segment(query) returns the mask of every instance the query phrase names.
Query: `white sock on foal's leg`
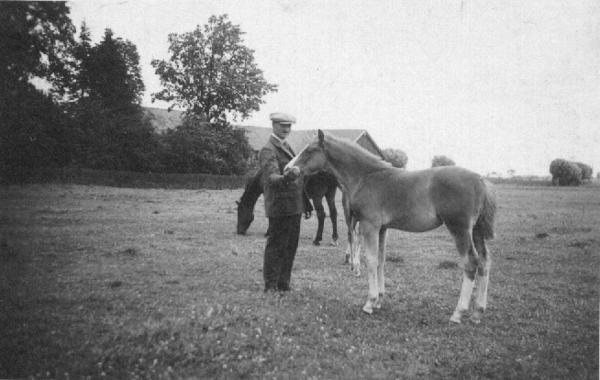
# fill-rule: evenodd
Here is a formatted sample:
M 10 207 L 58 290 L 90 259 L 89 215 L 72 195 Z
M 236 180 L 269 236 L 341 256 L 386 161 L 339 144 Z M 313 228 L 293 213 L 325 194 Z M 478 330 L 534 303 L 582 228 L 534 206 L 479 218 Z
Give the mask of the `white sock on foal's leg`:
M 485 311 L 487 303 L 487 296 L 489 281 L 490 264 L 488 260 L 485 264 L 483 268 L 479 268 L 478 273 L 478 283 L 475 301 L 475 306 L 474 311 L 470 319 L 472 322 L 477 324 L 480 323 L 482 315 Z
M 379 293 L 378 278 L 377 274 L 378 270 L 378 263 L 377 250 L 372 248 L 372 246 L 367 245 L 366 250 L 366 268 L 369 286 L 367 302 L 362 310 L 372 315 L 373 309 L 377 305 L 379 297 Z
M 470 279 L 464 271 L 463 273 L 463 280 L 459 300 L 453 315 L 450 320 L 457 323 L 461 323 L 462 316 L 468 311 L 470 300 L 474 286 L 474 278 Z

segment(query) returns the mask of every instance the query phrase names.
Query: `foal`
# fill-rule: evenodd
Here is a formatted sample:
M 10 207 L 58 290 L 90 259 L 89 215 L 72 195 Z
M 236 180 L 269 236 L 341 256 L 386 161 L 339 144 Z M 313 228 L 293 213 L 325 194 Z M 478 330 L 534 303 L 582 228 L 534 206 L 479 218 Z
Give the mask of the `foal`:
M 471 317 L 472 322 L 479 323 L 487 304 L 487 293 L 491 260 L 485 241 L 494 237 L 494 221 L 497 199 L 495 191 L 490 183 L 471 171 L 454 166 L 439 167 L 413 172 L 395 168 L 351 141 L 336 138 L 319 130 L 317 138 L 306 147 L 286 167 L 286 171 L 302 171 L 307 175 L 323 169 L 335 176 L 347 193 L 351 217 L 358 221 L 360 234 L 364 245 L 369 286 L 368 297 L 363 310 L 368 313 L 381 306 L 381 300 L 385 292 L 384 270 L 387 229 L 391 228 L 411 232 L 425 232 L 445 224 L 454 239 L 459 254 L 463 262 L 463 280 L 459 299 L 451 321 L 459 323 L 468 309 L 477 274 L 479 283 L 475 301 L 475 309 Z

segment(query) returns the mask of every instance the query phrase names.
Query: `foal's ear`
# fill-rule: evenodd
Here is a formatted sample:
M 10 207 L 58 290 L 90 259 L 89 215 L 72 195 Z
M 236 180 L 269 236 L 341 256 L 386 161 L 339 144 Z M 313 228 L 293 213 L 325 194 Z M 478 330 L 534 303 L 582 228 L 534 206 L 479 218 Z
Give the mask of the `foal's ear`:
M 324 133 L 319 128 L 318 133 L 319 146 L 320 145 L 322 146 L 324 142 Z

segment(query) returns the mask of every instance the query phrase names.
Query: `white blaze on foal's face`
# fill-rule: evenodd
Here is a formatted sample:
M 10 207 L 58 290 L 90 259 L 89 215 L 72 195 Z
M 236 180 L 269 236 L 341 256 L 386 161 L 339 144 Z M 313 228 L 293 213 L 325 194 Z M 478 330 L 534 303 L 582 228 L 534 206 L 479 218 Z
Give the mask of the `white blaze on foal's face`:
M 313 142 L 307 146 L 287 164 L 284 171 L 288 171 L 294 167 L 298 169 L 306 175 L 310 175 L 315 173 L 323 169 L 325 163 L 325 159 L 322 151 Z
M 284 169 L 284 173 L 287 172 L 289 172 L 291 170 L 297 171 L 296 174 L 299 174 L 300 170 L 297 166 L 296 164 L 298 160 L 298 159 L 302 154 L 306 148 L 306 147 L 298 154 L 286 165 Z

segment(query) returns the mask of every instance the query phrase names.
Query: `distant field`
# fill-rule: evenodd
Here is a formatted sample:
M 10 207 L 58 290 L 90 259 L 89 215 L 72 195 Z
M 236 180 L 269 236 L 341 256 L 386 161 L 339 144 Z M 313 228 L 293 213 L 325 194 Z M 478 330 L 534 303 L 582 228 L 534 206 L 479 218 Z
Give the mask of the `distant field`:
M 360 311 L 368 293 L 366 277 L 355 278 L 342 262 L 345 246 L 311 246 L 317 219 L 303 222 L 301 242 L 292 278 L 294 291 L 283 297 L 262 294 L 262 259 L 266 226 L 261 199 L 248 236 L 235 235 L 236 202 L 243 190 L 159 190 L 70 185 L 28 185 L 0 187 L 0 378 L 106 379 L 598 379 L 599 337 L 600 187 L 563 188 L 498 185 L 500 199 L 497 238 L 488 244 L 493 255 L 488 308 L 481 325 L 449 323 L 460 292 L 461 273 L 452 239 L 444 228 L 421 234 L 389 232 L 384 307 L 370 316 Z M 340 217 L 340 236 L 345 236 L 346 229 Z M 326 244 L 331 231 L 328 221 L 325 228 Z

